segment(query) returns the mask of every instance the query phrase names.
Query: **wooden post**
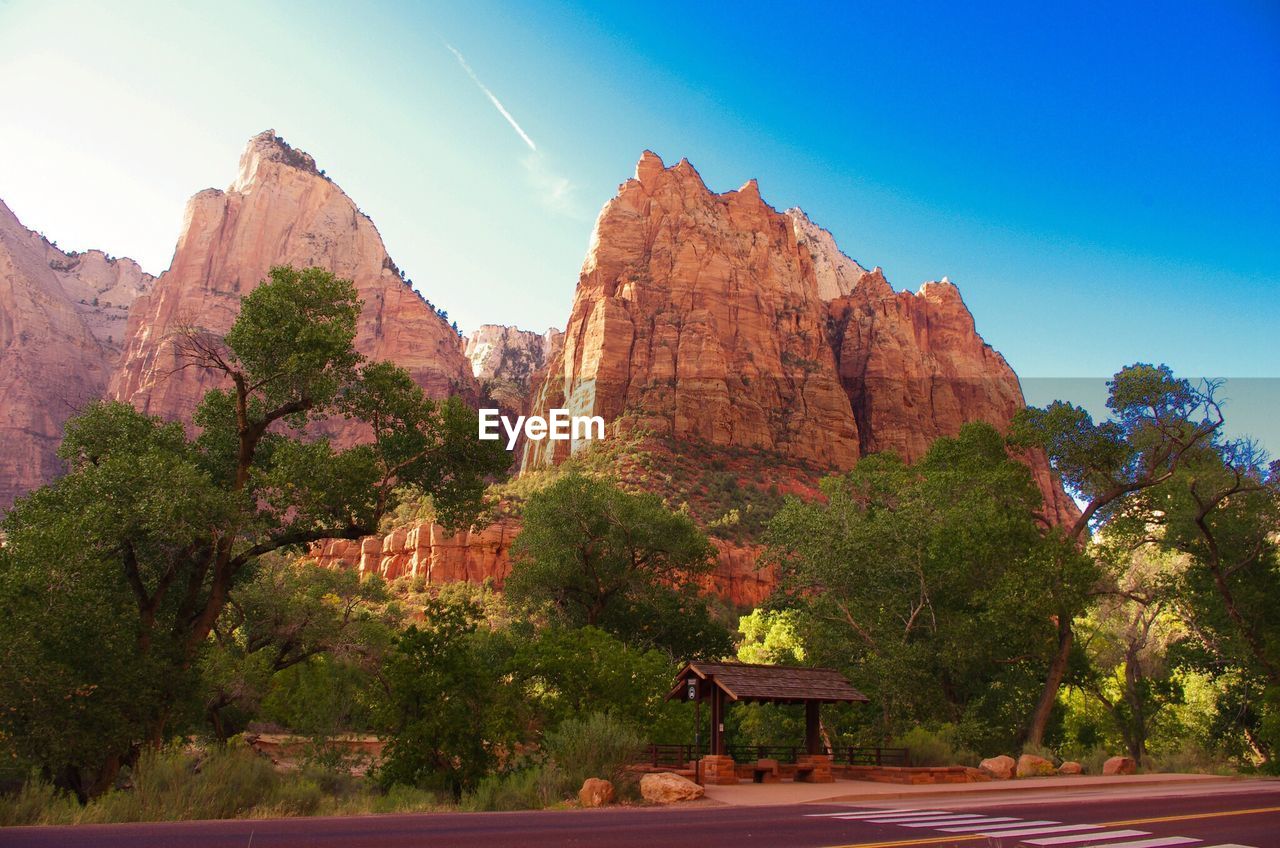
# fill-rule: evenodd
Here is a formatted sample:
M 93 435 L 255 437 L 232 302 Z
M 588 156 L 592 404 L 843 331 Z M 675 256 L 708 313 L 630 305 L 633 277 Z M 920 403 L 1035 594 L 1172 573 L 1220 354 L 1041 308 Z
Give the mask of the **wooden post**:
M 816 701 L 805 701 L 806 719 L 806 749 L 808 754 L 820 754 L 819 713 L 820 703 Z
M 724 718 L 724 693 L 719 687 L 712 685 L 712 714 L 711 747 L 710 754 L 719 755 L 723 753 L 723 742 L 721 726 Z

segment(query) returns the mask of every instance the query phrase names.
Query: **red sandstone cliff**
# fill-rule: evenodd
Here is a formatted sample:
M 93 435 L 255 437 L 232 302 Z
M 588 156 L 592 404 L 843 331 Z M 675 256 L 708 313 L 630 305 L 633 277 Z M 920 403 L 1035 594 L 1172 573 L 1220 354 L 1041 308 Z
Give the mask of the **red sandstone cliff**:
M 548 361 L 559 351 L 563 341 L 563 333 L 552 327 L 543 334 L 501 325 L 487 324 L 479 327 L 467 337 L 465 352 L 484 396 L 499 404 L 505 411 L 519 415 L 525 411 L 530 391 Z
M 153 281 L 130 259 L 114 259 L 99 251 L 67 254 L 21 224 L 5 204 L 0 201 L 0 446 L 0 512 L 8 508 L 15 498 L 55 478 L 62 469 L 56 454 L 66 420 L 88 403 L 101 397 L 118 354 L 131 304 Z
M 387 359 L 405 367 L 432 397 L 458 393 L 474 398 L 477 389 L 459 337 L 425 300 L 414 291 L 391 260 L 374 225 L 335 183 L 318 170 L 313 159 L 268 131 L 251 139 L 241 158 L 239 174 L 227 192 L 210 189 L 199 192 L 188 202 L 183 229 L 170 267 L 131 311 L 124 360 L 110 382 L 110 396 L 130 402 L 141 411 L 171 419 L 188 419 L 205 391 L 214 386 L 216 376 L 193 369 L 178 370 L 179 363 L 168 334 L 186 321 L 220 333 L 231 328 L 241 296 L 252 290 L 273 265 L 318 266 L 353 280 L 364 303 L 355 346 L 370 359 Z
M 782 461 L 800 463 L 821 471 L 843 471 L 866 453 L 891 449 L 915 461 L 938 436 L 953 435 L 968 421 L 985 421 L 1003 429 L 1024 402 L 1018 380 L 1004 359 L 981 339 L 956 287 L 947 281 L 927 283 L 915 294 L 894 291 L 878 267 L 870 272 L 838 250 L 832 237 L 797 209 L 781 214 L 762 200 L 755 181 L 724 195 L 711 192 L 686 160 L 671 168 L 646 150 L 635 172 L 600 213 L 579 281 L 561 355 L 553 358 L 531 408 L 538 414 L 557 406 L 605 418 L 613 436 L 637 429 L 710 446 L 761 450 Z M 1043 456 L 1027 457 L 1055 520 L 1071 515 L 1073 507 L 1051 478 Z M 545 441 L 525 446 L 524 470 L 561 462 L 571 453 L 567 443 Z
M 769 451 L 825 468 L 847 468 L 858 456 L 858 430 L 836 372 L 832 351 L 825 338 L 826 304 L 819 295 L 810 250 L 799 245 L 790 219 L 763 203 L 754 179 L 735 192 L 711 193 L 687 159 L 668 169 L 655 154 L 645 151 L 635 172 L 599 215 L 579 281 L 561 355 L 553 361 L 531 408 L 538 414 L 562 405 L 576 415 L 602 415 L 613 433 L 639 429 L 678 439 Z M 559 462 L 569 454 L 569 443 L 545 441 L 527 445 L 522 464 L 526 470 Z

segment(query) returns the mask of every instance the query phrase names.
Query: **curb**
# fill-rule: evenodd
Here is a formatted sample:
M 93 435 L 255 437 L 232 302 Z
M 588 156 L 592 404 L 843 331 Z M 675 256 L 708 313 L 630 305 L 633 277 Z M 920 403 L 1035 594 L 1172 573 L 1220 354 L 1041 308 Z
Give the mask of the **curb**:
M 1251 779 L 1242 777 L 1202 775 L 1181 775 L 1159 780 L 1133 781 L 1130 776 L 1101 780 L 1079 781 L 1066 777 L 1055 783 L 1020 784 L 1015 780 L 976 784 L 952 784 L 951 788 L 929 787 L 914 791 L 907 790 L 870 794 L 848 793 L 826 798 L 797 802 L 805 804 L 817 804 L 856 801 L 870 803 L 879 800 L 900 800 L 914 798 L 931 798 L 961 796 L 1003 795 L 1014 792 L 1108 789 L 1118 787 L 1155 787 L 1198 784 L 1209 785 L 1216 783 L 1243 783 Z

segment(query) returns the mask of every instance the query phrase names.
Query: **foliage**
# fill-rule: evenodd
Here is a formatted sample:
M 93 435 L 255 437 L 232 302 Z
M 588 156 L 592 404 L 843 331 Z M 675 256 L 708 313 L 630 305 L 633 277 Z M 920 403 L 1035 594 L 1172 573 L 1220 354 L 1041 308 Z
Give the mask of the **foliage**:
M 524 525 L 512 548 L 513 567 L 505 586 L 509 601 L 520 610 L 545 611 L 552 619 L 569 626 L 595 625 L 637 646 L 656 647 L 682 658 L 723 655 L 732 649 L 726 628 L 713 620 L 696 581 L 713 567 L 714 548 L 687 516 L 667 510 L 656 496 L 626 493 L 612 484 L 571 473 L 531 496 L 524 510 Z
M 289 682 L 306 689 L 304 711 L 294 710 L 288 726 L 311 733 L 336 732 L 336 724 L 318 720 L 324 706 L 333 714 L 332 696 L 340 695 L 345 677 L 367 677 L 376 669 L 389 645 L 400 616 L 399 608 L 390 601 L 385 584 L 377 577 L 363 581 L 355 571 L 320 569 L 309 561 L 273 556 L 260 559 L 248 581 L 234 589 L 213 631 L 214 645 L 202 657 L 202 678 L 209 690 L 205 709 L 216 736 L 222 739 L 239 732 L 269 694 L 282 694 L 273 684 L 279 673 L 301 666 Z
M 1065 537 L 1082 550 L 1087 544 L 1089 531 L 1128 509 L 1133 499 L 1171 480 L 1188 460 L 1218 441 L 1224 419 L 1211 381 L 1197 385 L 1174 376 L 1168 367 L 1139 363 L 1120 370 L 1108 384 L 1110 419 L 1096 423 L 1083 408 L 1059 401 L 1044 408 L 1021 409 L 1012 422 L 1010 442 L 1016 446 L 1044 451 L 1059 479 L 1084 505 L 1078 518 L 1065 531 Z M 1072 592 L 1051 599 L 1057 623 L 1057 650 L 1049 667 L 1027 730 L 1028 742 L 1042 743 L 1074 650 L 1074 621 L 1084 610 L 1084 599 Z
M 643 736 L 636 726 L 608 714 L 595 712 L 567 720 L 544 736 L 543 746 L 546 756 L 557 765 L 567 790 L 575 793 L 587 778 L 603 778 L 618 784 L 625 779 L 624 767 L 636 761 L 643 745 Z
M 1095 579 L 1091 565 L 1057 537 L 1042 535 L 1035 522 L 1041 499 L 1025 466 L 1007 457 L 1002 437 L 986 424 L 969 424 L 953 439 L 939 439 L 915 467 L 885 453 L 864 458 L 849 474 L 822 481 L 825 504 L 791 499 L 769 527 L 770 555 L 778 562 L 783 590 L 795 611 L 808 662 L 841 667 L 881 710 L 877 735 L 886 740 L 921 722 L 956 723 L 966 744 L 1009 749 L 1030 706 L 1054 644 L 1052 624 L 1045 614 L 1045 599 L 1064 593 L 1083 594 Z
M 635 794 L 634 780 L 624 767 L 634 761 L 642 746 L 641 735 L 633 726 L 602 713 L 591 713 L 580 719 L 570 719 L 545 736 L 542 749 L 533 762 L 515 770 L 487 776 L 462 801 L 467 809 L 490 811 L 542 808 L 576 798 L 576 793 L 587 778 L 596 777 L 611 780 L 620 795 Z
M 354 538 L 371 533 L 394 503 L 396 490 L 409 484 L 431 495 L 441 523 L 461 526 L 479 511 L 486 477 L 503 472 L 509 460 L 498 444 L 476 440 L 474 414 L 458 401 L 431 402 L 404 370 L 387 363 L 365 363 L 353 347 L 359 304 L 353 284 L 322 270 L 279 267 L 242 302 L 239 317 L 224 338 L 193 326 L 181 328 L 172 342 L 182 365 L 205 370 L 220 387 L 206 393 L 194 415 L 198 437 L 118 403 L 95 403 L 68 423 L 60 454 L 69 466 L 66 477 L 18 502 L 5 519 L 6 546 L 0 570 L 0 736 L 22 759 L 82 798 L 107 789 L 119 769 L 187 723 L 195 670 L 233 590 L 247 580 L 258 557 L 331 537 Z M 340 450 L 322 435 L 322 421 L 338 416 L 363 423 L 374 441 Z
M 423 626 L 412 625 L 398 637 L 382 668 L 387 693 L 375 708 L 375 718 L 386 740 L 378 779 L 383 786 L 403 784 L 447 791 L 456 798 L 475 785 L 519 739 L 521 706 L 513 687 L 504 685 L 502 670 L 509 664 L 509 643 L 480 627 L 480 608 L 467 601 L 452 603 L 433 599 L 426 606 Z
M 960 765 L 976 767 L 981 758 L 977 753 L 967 748 L 960 742 L 958 729 L 954 724 L 942 723 L 931 728 L 919 725 L 908 730 L 895 740 L 894 746 L 907 748 L 909 765 L 918 767 L 929 766 L 951 766 Z
M 0 826 L 99 823 L 403 812 L 439 809 L 444 806 L 438 795 L 399 785 L 383 793 L 373 792 L 365 782 L 350 777 L 338 782 L 333 775 L 313 768 L 290 772 L 276 771 L 268 760 L 235 741 L 231 745 L 203 751 L 171 747 L 145 752 L 129 771 L 130 787 L 107 792 L 82 806 L 75 798 L 36 776 L 11 795 L 0 795 Z
M 741 635 L 736 656 L 740 662 L 776 665 L 803 664 L 806 654 L 803 643 L 797 631 L 797 616 L 794 610 L 775 610 L 757 609 L 739 619 L 739 631 Z
M 650 741 L 668 741 L 683 735 L 688 719 L 679 703 L 665 700 L 678 666 L 662 651 L 632 647 L 604 630 L 589 626 L 573 630 L 555 626 L 546 628 L 529 638 L 518 639 L 513 669 L 524 690 L 523 699 L 533 712 L 533 720 L 541 727 L 555 727 L 595 712 L 605 714 L 610 720 L 645 729 Z

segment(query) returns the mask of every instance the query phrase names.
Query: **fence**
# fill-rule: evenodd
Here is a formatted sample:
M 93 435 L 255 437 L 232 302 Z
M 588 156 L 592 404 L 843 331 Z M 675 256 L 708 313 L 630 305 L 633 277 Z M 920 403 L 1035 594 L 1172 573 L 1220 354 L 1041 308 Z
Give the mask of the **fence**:
M 836 748 L 834 753 L 828 748 L 824 752 L 833 755 L 834 764 L 874 766 L 908 766 L 908 749 L 897 747 L 880 747 L 844 746 Z M 729 745 L 724 751 L 737 762 L 752 762 L 763 759 L 772 759 L 782 763 L 795 763 L 798 757 L 806 753 L 805 747 L 798 745 L 757 745 L 751 746 Z M 648 747 L 648 761 L 654 767 L 685 768 L 696 759 L 709 753 L 709 744 L 700 745 L 696 756 L 693 744 L 658 743 Z

